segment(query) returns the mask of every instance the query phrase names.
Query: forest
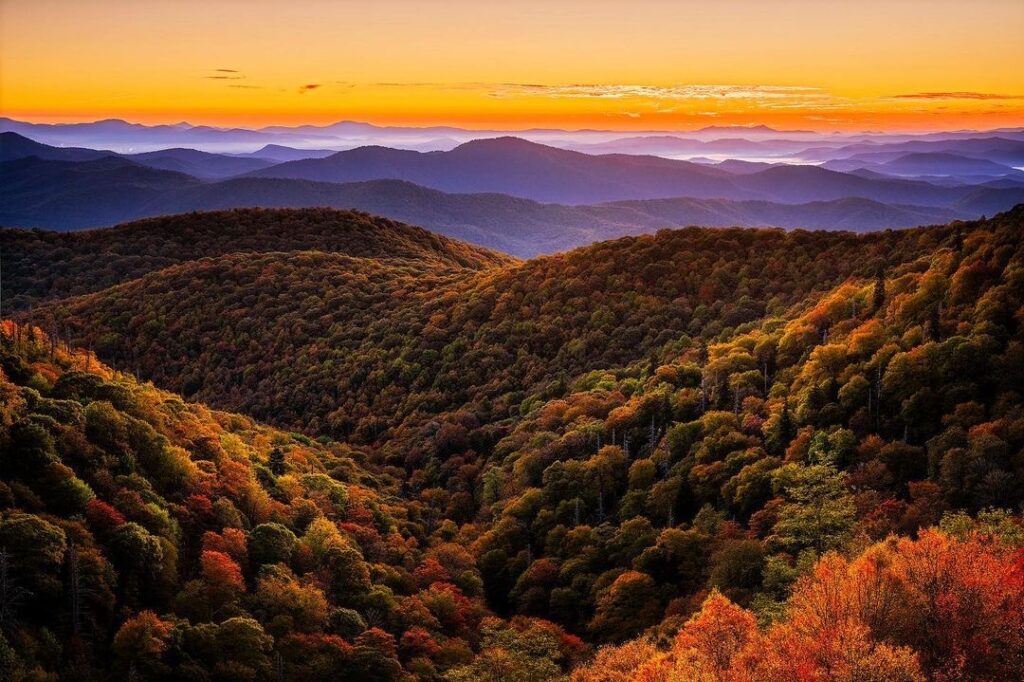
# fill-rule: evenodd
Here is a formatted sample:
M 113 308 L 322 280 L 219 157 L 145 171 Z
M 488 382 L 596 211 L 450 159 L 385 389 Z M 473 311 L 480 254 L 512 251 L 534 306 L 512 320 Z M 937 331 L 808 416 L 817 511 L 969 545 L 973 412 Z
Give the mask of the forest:
M 366 214 L 321 209 L 194 213 L 76 234 L 2 230 L 5 316 L 0 343 L 0 666 L 10 680 L 557 680 L 573 682 L 1015 680 L 1024 664 L 1024 205 L 989 219 L 878 233 L 688 228 L 611 241 L 524 262 Z

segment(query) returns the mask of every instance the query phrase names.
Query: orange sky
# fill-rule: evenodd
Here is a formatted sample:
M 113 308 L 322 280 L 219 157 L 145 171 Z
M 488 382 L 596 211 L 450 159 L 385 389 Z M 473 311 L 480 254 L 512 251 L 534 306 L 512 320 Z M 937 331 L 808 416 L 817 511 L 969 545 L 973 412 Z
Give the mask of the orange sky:
M 24 120 L 65 121 L 115 117 L 147 123 L 182 121 L 226 125 L 325 123 L 345 119 L 391 124 L 518 128 L 690 129 L 707 125 L 764 123 L 778 127 L 825 129 L 927 129 L 1024 125 L 1024 0 L 866 0 L 843 2 L 824 0 L 523 0 L 516 2 L 449 0 L 375 0 L 371 2 L 312 0 L 0 0 L 0 114 Z

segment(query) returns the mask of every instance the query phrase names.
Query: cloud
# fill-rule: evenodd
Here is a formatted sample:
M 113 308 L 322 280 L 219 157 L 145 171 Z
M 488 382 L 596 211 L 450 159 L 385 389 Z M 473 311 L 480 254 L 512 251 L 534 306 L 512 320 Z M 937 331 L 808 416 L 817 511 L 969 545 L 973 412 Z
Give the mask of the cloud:
M 314 83 L 312 84 L 306 84 L 299 87 L 298 92 L 300 94 L 305 94 L 305 93 L 316 89 L 322 86 L 318 83 Z
M 752 85 L 692 85 L 662 86 L 627 84 L 576 84 L 556 85 L 504 83 L 493 86 L 490 93 L 493 97 L 538 96 L 552 98 L 585 99 L 624 99 L 681 100 L 736 99 L 761 100 L 794 99 L 815 100 L 831 96 L 821 88 L 808 86 Z
M 1024 95 L 1017 95 L 963 91 L 955 91 L 953 92 L 923 92 L 893 95 L 888 98 L 893 99 L 931 100 L 936 99 L 940 100 L 947 99 L 986 100 L 999 100 L 1024 99 Z
M 239 84 L 230 84 L 227 86 L 231 88 L 246 89 L 264 89 L 264 86 L 253 85 Z
M 614 100 L 637 99 L 666 102 L 689 100 L 750 100 L 767 102 L 803 100 L 809 102 L 841 100 L 821 88 L 809 86 L 771 85 L 734 85 L 726 84 L 714 85 L 694 84 L 667 86 L 636 84 L 611 84 L 589 83 L 563 84 L 470 82 L 456 83 L 416 82 L 376 82 L 367 84 L 372 87 L 397 88 L 442 88 L 446 90 L 478 91 L 488 96 L 497 98 L 540 97 L 555 99 L 597 99 Z
M 239 71 L 234 69 L 218 68 L 212 70 L 210 75 L 203 76 L 204 79 L 215 80 L 242 80 L 247 77 Z
M 680 84 L 675 85 L 576 83 L 566 84 L 547 84 L 523 82 L 464 82 L 444 83 L 421 81 L 398 82 L 382 81 L 353 84 L 361 87 L 404 89 L 435 88 L 451 91 L 471 91 L 486 97 L 502 99 L 537 98 L 572 100 L 595 100 L 629 102 L 631 107 L 647 108 L 657 113 L 668 113 L 681 110 L 680 104 L 688 102 L 700 108 L 714 108 L 732 103 L 742 103 L 747 107 L 783 110 L 811 109 L 820 110 L 834 110 L 848 108 L 853 102 L 848 98 L 834 95 L 821 87 L 801 85 Z

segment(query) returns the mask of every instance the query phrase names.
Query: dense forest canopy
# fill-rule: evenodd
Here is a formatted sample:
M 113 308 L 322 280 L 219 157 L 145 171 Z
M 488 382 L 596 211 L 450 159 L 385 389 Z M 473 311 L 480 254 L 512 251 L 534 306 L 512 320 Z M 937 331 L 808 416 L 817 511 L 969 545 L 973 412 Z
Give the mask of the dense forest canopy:
M 520 264 L 446 240 L 415 240 L 401 253 L 367 251 L 374 229 L 350 243 L 268 241 L 267 248 L 199 250 L 203 215 L 180 218 L 192 227 L 173 262 L 148 262 L 115 281 L 80 258 L 74 286 L 47 275 L 56 239 L 47 234 L 0 233 L 32 255 L 15 279 L 29 325 L 6 322 L 1 336 L 0 497 L 0 655 L 19 679 L 103 679 L 105 660 L 112 678 L 224 680 L 280 679 L 509 680 L 1012 680 L 1024 662 L 1024 534 L 1019 513 L 1024 497 L 1024 211 L 1024 205 L 992 219 L 871 235 L 692 228 L 609 242 Z M 282 212 L 298 231 L 305 212 Z
M 627 238 L 517 265 L 456 273 L 443 283 L 418 272 L 419 283 L 406 288 L 391 259 L 371 259 L 357 269 L 367 277 L 354 277 L 348 260 L 333 265 L 292 252 L 271 252 L 258 259 L 234 254 L 191 261 L 85 298 L 64 298 L 33 313 L 107 359 L 117 358 L 144 376 L 192 397 L 293 428 L 363 440 L 376 440 L 411 415 L 436 412 L 474 401 L 493 401 L 487 421 L 506 415 L 539 386 L 589 370 L 619 367 L 674 346 L 683 335 L 711 340 L 801 303 L 852 276 L 867 277 L 927 254 L 952 234 L 948 228 L 870 234 L 785 232 L 780 230 L 729 230 L 691 228 L 645 237 Z M 436 272 L 434 260 L 411 258 Z
M 15 294 L 9 304 L 21 310 L 36 302 L 93 292 L 134 279 L 169 266 L 198 259 L 236 253 L 316 251 L 368 258 L 420 259 L 444 267 L 477 269 L 513 262 L 511 257 L 447 238 L 420 228 L 358 212 L 321 209 L 291 210 L 237 209 L 148 219 L 109 228 L 70 233 L 7 229 L 0 230 L 0 243 L 7 286 Z

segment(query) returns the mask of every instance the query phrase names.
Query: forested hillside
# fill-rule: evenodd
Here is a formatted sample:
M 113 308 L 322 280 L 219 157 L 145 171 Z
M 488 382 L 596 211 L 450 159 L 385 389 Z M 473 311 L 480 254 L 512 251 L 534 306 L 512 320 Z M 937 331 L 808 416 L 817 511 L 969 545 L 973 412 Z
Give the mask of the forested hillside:
M 871 235 L 693 228 L 607 242 L 553 257 L 477 269 L 420 259 L 304 250 L 228 253 L 180 262 L 87 295 L 48 300 L 23 315 L 158 385 L 304 434 L 289 434 L 193 406 L 106 369 L 20 328 L 6 327 L 4 452 L 20 453 L 3 464 L 8 514 L 30 513 L 76 538 L 86 535 L 116 573 L 106 632 L 143 630 L 154 654 L 144 662 L 109 644 L 123 669 L 165 679 L 190 660 L 189 679 L 249 679 L 268 670 L 286 679 L 304 679 L 305 663 L 351 674 L 461 680 L 555 679 L 572 671 L 575 680 L 1012 680 L 1024 650 L 1024 537 L 1018 512 L 1024 499 L 1024 206 L 987 220 Z M 171 586 L 132 596 L 133 574 L 87 513 L 92 494 L 179 551 Z M 243 530 L 250 563 L 238 559 L 237 610 L 193 613 L 187 589 L 207 589 L 202 537 Z M 262 603 L 258 589 L 267 576 L 318 588 L 331 609 L 352 609 L 364 624 L 336 626 L 332 615 L 305 629 Z M 266 637 L 266 660 L 239 662 L 238 673 L 206 664 L 187 633 L 202 628 L 206 647 L 234 617 L 253 618 Z M 67 621 L 21 607 L 13 637 L 25 637 L 29 663 L 76 660 Z M 340 587 L 308 537 L 319 515 L 318 533 L 335 534 L 366 566 L 367 582 Z M 252 562 L 268 523 L 281 523 L 295 538 L 292 553 Z M 66 546 L 50 554 L 52 612 L 68 596 Z M 121 500 L 126 487 L 171 517 L 162 526 Z M 194 530 L 177 515 L 193 513 L 188 496 L 205 495 L 213 514 Z M 82 378 L 71 367 L 125 387 L 136 403 Z M 140 419 L 168 440 L 162 451 L 136 436 Z M 90 428 L 90 414 L 108 406 L 117 414 Z M 354 496 L 368 512 L 350 519 Z M 292 448 L 310 460 L 299 473 Z M 239 515 L 223 516 L 225 496 Z M 302 482 L 317 473 L 316 491 Z
M 323 209 L 284 210 L 264 209 L 239 209 L 148 219 L 112 228 L 71 233 L 4 229 L 0 233 L 6 290 L 14 292 L 13 307 L 26 308 L 36 301 L 61 298 L 101 290 L 174 264 L 228 254 L 309 251 L 346 254 L 351 256 L 418 260 L 435 265 L 477 269 L 513 262 L 510 257 L 450 239 L 416 227 L 354 211 Z
M 0 680 L 183 680 L 330 679 L 363 680 L 436 679 L 437 671 L 468 665 L 481 642 L 494 637 L 537 658 L 530 646 L 545 645 L 543 663 L 557 673 L 584 654 L 584 644 L 553 625 L 521 618 L 507 623 L 488 617 L 475 558 L 453 540 L 457 531 L 427 507 L 395 497 L 398 482 L 365 469 L 362 453 L 343 445 L 264 427 L 240 415 L 211 411 L 100 364 L 91 354 L 70 350 L 38 329 L 5 322 L 0 329 L 0 654 Z
M 33 313 L 108 359 L 118 358 L 147 378 L 192 397 L 280 424 L 367 442 L 379 440 L 411 415 L 455 408 L 473 401 L 486 411 L 485 422 L 507 417 L 530 393 L 588 370 L 619 367 L 671 351 L 684 335 L 711 341 L 823 292 L 854 275 L 865 278 L 934 250 L 954 233 L 949 227 L 873 234 L 785 232 L 780 230 L 725 230 L 692 228 L 604 243 L 512 267 L 474 272 L 463 270 L 436 278 L 422 267 L 406 282 L 390 260 L 366 259 L 356 265 L 348 259 L 296 253 L 270 253 L 258 259 L 239 254 L 188 262 L 86 297 L 62 299 Z

